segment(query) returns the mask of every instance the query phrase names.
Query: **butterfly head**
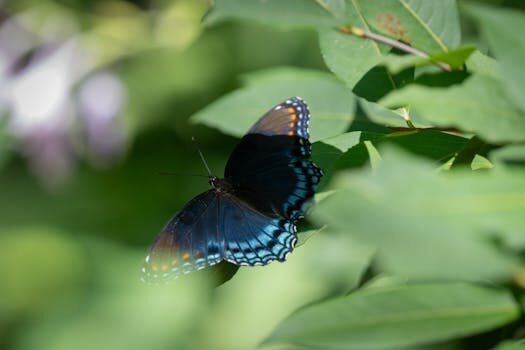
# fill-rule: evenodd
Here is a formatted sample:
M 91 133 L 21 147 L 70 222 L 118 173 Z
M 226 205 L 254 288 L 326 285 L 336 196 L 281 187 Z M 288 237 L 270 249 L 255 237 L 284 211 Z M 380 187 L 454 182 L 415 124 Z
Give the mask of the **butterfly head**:
M 208 182 L 212 188 L 218 188 L 220 183 L 220 179 L 218 177 L 214 176 L 209 176 L 208 181 Z
M 226 191 L 226 192 L 230 190 L 231 186 L 225 179 L 221 179 L 216 176 L 209 176 L 208 181 L 208 182 L 212 188 L 218 192 Z

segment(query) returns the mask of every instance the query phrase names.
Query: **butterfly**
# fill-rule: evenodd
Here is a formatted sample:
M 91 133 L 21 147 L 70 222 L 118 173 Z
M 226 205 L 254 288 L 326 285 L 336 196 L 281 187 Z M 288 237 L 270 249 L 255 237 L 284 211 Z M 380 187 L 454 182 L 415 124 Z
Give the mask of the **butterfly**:
M 304 214 L 322 176 L 322 171 L 310 160 L 311 150 L 308 127 L 310 115 L 308 105 L 299 97 L 292 97 L 277 105 L 261 117 L 238 143 L 227 161 L 224 178 L 210 176 L 208 181 L 212 188 L 192 199 L 170 219 L 151 245 L 143 266 L 144 279 L 151 282 L 169 279 L 225 261 L 238 265 L 265 265 L 273 261 L 285 261 L 297 242 L 296 223 Z

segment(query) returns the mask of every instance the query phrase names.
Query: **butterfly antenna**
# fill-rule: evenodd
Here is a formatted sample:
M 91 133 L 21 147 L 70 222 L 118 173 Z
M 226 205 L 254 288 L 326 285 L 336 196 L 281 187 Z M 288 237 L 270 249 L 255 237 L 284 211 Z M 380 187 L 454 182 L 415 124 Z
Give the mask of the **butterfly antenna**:
M 204 164 L 209 175 L 209 176 L 213 176 L 211 171 L 203 155 L 203 154 L 198 146 L 198 145 L 194 136 L 192 136 L 192 141 L 194 144 Z
M 208 176 L 209 175 L 195 174 L 179 173 L 175 172 L 171 172 L 159 171 L 158 173 L 159 175 L 178 176 L 188 176 L 203 177 L 207 178 Z

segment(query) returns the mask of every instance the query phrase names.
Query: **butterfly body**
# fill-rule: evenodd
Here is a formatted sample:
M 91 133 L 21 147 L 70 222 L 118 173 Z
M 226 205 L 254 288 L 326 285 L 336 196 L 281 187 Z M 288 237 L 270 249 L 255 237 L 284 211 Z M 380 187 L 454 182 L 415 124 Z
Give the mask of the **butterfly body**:
M 273 261 L 285 261 L 297 241 L 295 222 L 304 215 L 308 203 L 313 196 L 322 175 L 321 171 L 310 159 L 310 146 L 307 126 L 309 118 L 308 106 L 299 98 L 293 97 L 276 106 L 262 117 L 241 140 L 232 153 L 227 163 L 224 178 L 210 176 L 208 182 L 212 188 L 194 198 L 172 217 L 152 244 L 143 269 L 147 280 L 167 279 L 215 264 L 223 260 L 239 265 L 265 265 Z

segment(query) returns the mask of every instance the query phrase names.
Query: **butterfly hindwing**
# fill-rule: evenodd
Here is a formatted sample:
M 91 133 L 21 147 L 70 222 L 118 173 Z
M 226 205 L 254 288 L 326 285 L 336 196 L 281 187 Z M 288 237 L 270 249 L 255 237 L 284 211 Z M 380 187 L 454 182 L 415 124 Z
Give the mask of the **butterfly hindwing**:
M 221 204 L 222 222 L 224 229 L 224 235 L 226 244 L 225 249 L 225 260 L 240 265 L 265 265 L 273 261 L 285 261 L 288 255 L 293 249 L 296 242 L 296 228 L 294 224 L 286 219 L 270 217 L 260 212 L 247 203 L 231 195 L 227 195 L 220 197 Z
M 236 187 L 240 196 L 266 213 L 273 213 L 293 221 L 303 215 L 308 202 L 313 196 L 322 175 L 321 171 L 310 159 L 310 143 L 308 137 L 309 110 L 305 102 L 296 96 L 287 100 L 273 108 L 260 119 L 241 140 L 231 155 L 226 166 L 225 175 L 226 179 Z
M 245 202 L 228 193 L 211 190 L 196 197 L 186 204 L 167 224 L 154 241 L 146 258 L 143 270 L 146 281 L 151 282 L 168 280 L 189 272 L 217 264 L 223 260 L 239 265 L 265 265 L 272 261 L 284 261 L 289 253 L 293 250 L 296 240 L 296 229 L 294 224 L 285 219 L 269 217 Z

